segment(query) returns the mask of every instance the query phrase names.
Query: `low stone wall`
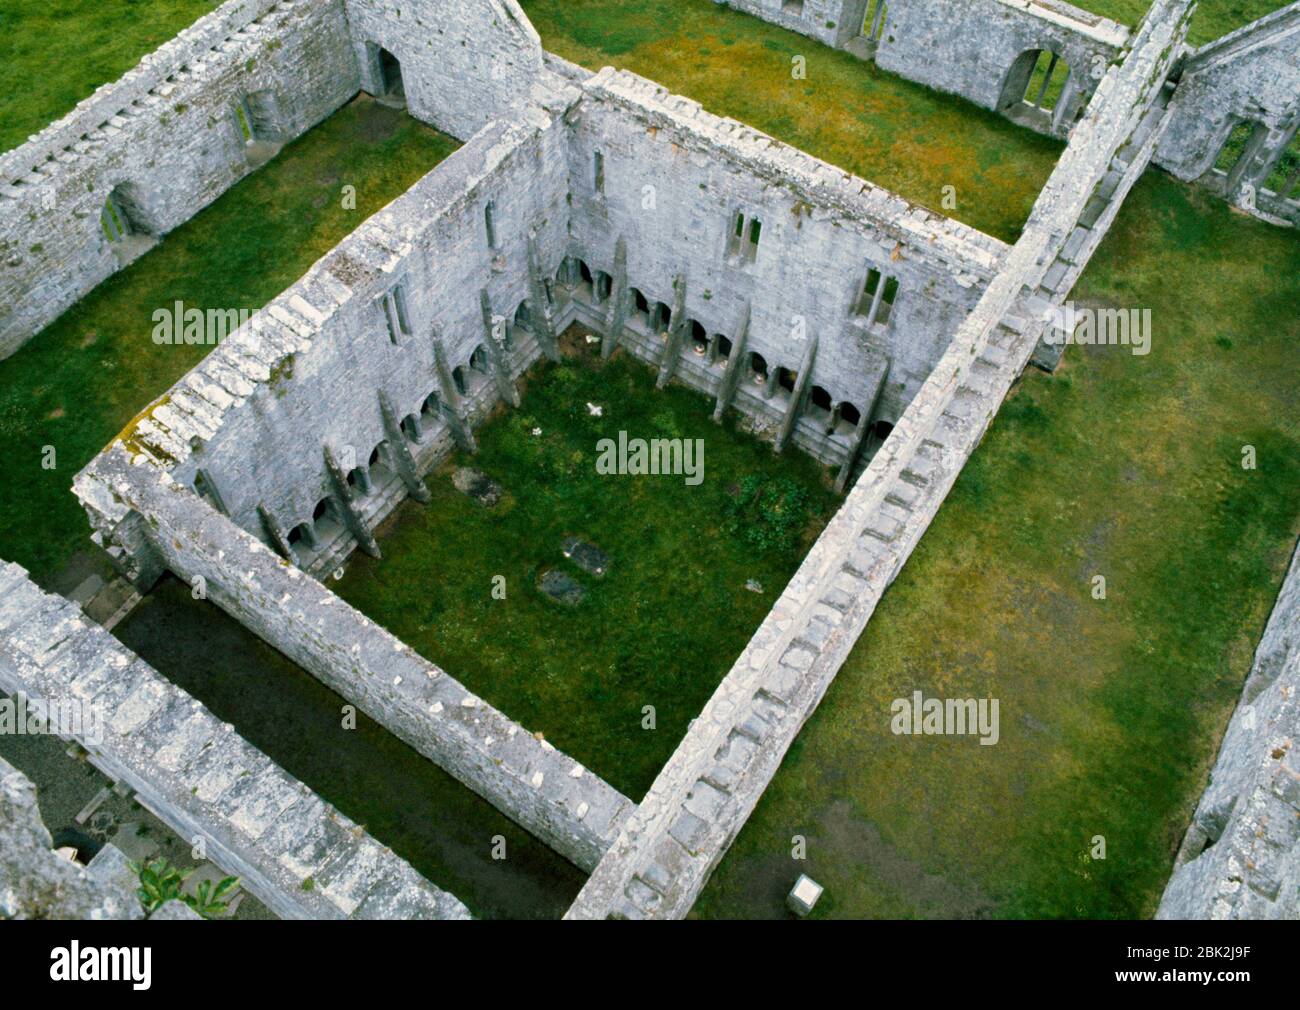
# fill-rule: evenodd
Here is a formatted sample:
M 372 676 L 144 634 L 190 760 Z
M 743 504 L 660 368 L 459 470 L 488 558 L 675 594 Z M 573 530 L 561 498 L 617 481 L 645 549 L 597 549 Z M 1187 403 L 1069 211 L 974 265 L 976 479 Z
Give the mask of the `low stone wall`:
M 96 710 L 102 719 L 102 739 L 76 738 L 99 769 L 138 792 L 139 801 L 186 839 L 203 839 L 211 858 L 279 916 L 286 918 L 470 918 L 459 900 L 429 884 L 406 863 L 271 762 L 187 694 L 177 688 L 83 615 L 74 603 L 40 591 L 17 565 L 0 564 L 0 688 L 48 703 L 73 704 Z M 97 917 L 93 909 L 76 907 L 64 911 L 73 917 Z
M 1130 187 L 1146 168 L 1164 126 L 1163 85 L 1186 31 L 1194 0 L 1157 0 L 1125 61 L 1107 74 L 1015 245 L 977 307 L 961 325 L 940 362 L 686 736 L 568 912 L 567 918 L 682 918 L 772 778 L 797 733 L 820 700 L 861 633 L 883 593 L 908 558 L 1036 346 L 1052 302 L 1064 298 L 1063 280 L 1081 270 Z M 1106 177 L 1118 167 L 1121 178 L 1107 189 Z M 1067 247 L 1073 259 L 1061 265 Z
M 587 769 L 518 725 L 326 589 L 322 584 L 285 561 L 163 473 L 146 463 L 134 464 L 120 446 L 104 454 L 78 478 L 78 493 L 93 511 L 99 537 L 128 536 L 137 540 L 130 548 L 134 556 L 155 552 L 158 571 L 165 567 L 192 584 L 200 577 L 208 599 L 578 866 L 588 870 L 599 861 L 634 804 Z
M 341 0 L 231 0 L 149 56 L 117 82 L 104 87 L 24 145 L 0 157 L 0 357 L 7 356 L 97 285 L 226 191 L 279 148 L 332 113 L 360 89 L 360 81 Z M 113 241 L 102 218 L 111 195 L 119 225 L 128 233 Z M 235 108 L 240 104 L 257 140 L 250 144 Z
M 1193 816 L 1156 915 L 1162 919 L 1300 919 L 1300 617 L 1300 552 L 1298 548 L 1258 647 L 1239 704 L 1229 724 L 1207 787 Z

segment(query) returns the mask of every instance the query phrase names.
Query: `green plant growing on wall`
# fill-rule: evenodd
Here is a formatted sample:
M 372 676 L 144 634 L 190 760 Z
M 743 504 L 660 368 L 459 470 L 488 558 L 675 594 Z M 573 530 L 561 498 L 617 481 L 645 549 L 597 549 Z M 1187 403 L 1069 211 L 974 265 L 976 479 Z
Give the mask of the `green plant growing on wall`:
M 226 899 L 239 884 L 238 878 L 231 876 L 217 882 L 201 881 L 193 895 L 183 893 L 183 885 L 193 871 L 183 871 L 162 857 L 142 864 L 132 862 L 129 865 L 138 878 L 140 885 L 136 893 L 147 914 L 151 914 L 169 901 L 180 900 L 205 919 L 214 919 L 225 915 L 229 907 Z

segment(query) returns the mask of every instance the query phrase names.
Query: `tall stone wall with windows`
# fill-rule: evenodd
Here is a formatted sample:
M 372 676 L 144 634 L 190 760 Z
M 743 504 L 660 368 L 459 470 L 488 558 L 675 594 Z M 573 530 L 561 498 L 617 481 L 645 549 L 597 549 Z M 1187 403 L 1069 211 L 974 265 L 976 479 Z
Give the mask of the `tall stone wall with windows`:
M 258 166 L 278 148 L 329 115 L 359 90 L 360 83 L 342 0 L 232 0 L 153 53 L 121 79 L 100 89 L 68 115 L 0 159 L 0 357 L 8 355 L 87 293 Z M 106 225 L 104 213 L 111 196 L 116 220 Z
M 376 509 L 397 503 L 383 492 L 395 485 L 408 455 L 422 473 L 450 448 L 457 424 L 479 420 L 501 397 L 494 361 L 513 379 L 541 353 L 525 327 L 512 325 L 530 294 L 529 245 L 539 249 L 539 270 L 552 276 L 564 254 L 568 227 L 567 164 L 563 125 L 539 110 L 515 122 L 489 126 L 392 204 L 370 218 L 140 415 L 121 437 L 129 447 L 167 469 L 178 482 L 198 489 L 243 529 L 266 541 L 268 520 L 290 537 L 302 526 L 315 529 L 295 546 L 309 562 L 347 532 L 341 515 L 321 516 L 322 503 L 333 510 L 338 497 L 326 450 L 349 477 L 359 468 L 375 473 L 351 487 L 358 510 L 377 524 Z M 493 342 L 482 309 L 483 291 L 500 326 L 500 342 Z
M 692 102 L 630 72 L 607 69 L 587 80 L 574 115 L 569 184 L 573 200 L 570 252 L 595 273 L 614 274 L 619 242 L 625 245 L 628 304 L 621 341 L 655 365 L 672 356 L 674 377 L 715 396 L 735 355 L 741 355 L 735 406 L 776 426 L 793 406 L 807 430 L 807 448 L 833 463 L 841 446 L 818 447 L 818 433 L 828 431 L 846 445 L 861 414 L 894 422 L 940 359 L 956 326 L 977 301 L 1007 249 L 1003 243 L 798 151 L 735 121 L 718 118 Z M 888 361 L 888 377 L 876 403 L 879 362 Z M 790 388 L 796 375 L 805 380 L 803 400 Z M 872 286 L 885 286 L 878 301 Z

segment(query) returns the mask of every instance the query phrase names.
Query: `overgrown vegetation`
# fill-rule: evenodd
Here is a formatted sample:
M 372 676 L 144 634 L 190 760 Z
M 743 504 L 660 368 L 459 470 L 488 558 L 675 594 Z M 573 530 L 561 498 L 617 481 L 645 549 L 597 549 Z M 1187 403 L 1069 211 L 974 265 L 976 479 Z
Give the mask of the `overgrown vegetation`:
M 379 536 L 384 558 L 378 562 L 356 555 L 334 591 L 493 704 L 636 799 L 640 798 L 757 627 L 836 503 L 812 461 L 793 450 L 777 458 L 768 444 L 710 421 L 708 400 L 682 387 L 655 392 L 652 371 L 621 356 L 605 365 L 586 346 L 558 365 L 538 367 L 519 412 L 504 413 L 480 429 L 478 455 L 460 459 L 428 480 L 434 498 L 428 507 L 407 502 Z M 598 475 L 598 442 L 622 432 L 630 438 L 702 439 L 705 480 L 693 487 L 681 476 Z M 489 509 L 453 489 L 451 468 L 471 465 L 505 488 L 503 501 Z M 541 594 L 538 579 L 553 568 L 585 585 L 587 598 L 571 609 Z M 563 555 L 562 545 L 569 535 L 595 545 L 611 559 L 604 576 L 589 575 Z M 496 576 L 504 577 L 504 600 L 493 593 Z
M 1074 296 L 1079 303 L 1152 309 L 1152 353 L 1137 358 L 1121 347 L 1071 347 L 1054 378 L 1031 372 L 1014 393 L 875 616 L 696 907 L 702 916 L 780 915 L 784 894 L 800 871 L 828 888 L 815 914 L 829 916 L 1137 917 L 1153 911 L 1246 673 L 1300 525 L 1300 368 L 1294 352 L 1300 337 L 1300 243 L 1296 235 L 1235 213 L 1211 196 L 1153 172 L 1139 183 Z M 892 736 L 890 703 L 918 689 L 928 697 L 1000 699 L 1001 741 L 985 748 L 972 738 Z M 790 861 L 790 838 L 807 837 L 808 863 Z M 1244 445 L 1256 448 L 1259 469 L 1242 469 Z M 1106 600 L 1091 596 L 1096 574 L 1107 578 Z M 1105 839 L 1106 860 L 1089 858 L 1098 837 Z
M 204 919 L 216 919 L 224 917 L 229 909 L 229 900 L 239 885 L 239 879 L 233 875 L 216 880 L 201 880 L 192 894 L 184 891 L 184 884 L 193 873 L 193 869 L 183 871 L 162 857 L 141 864 L 129 863 L 139 882 L 137 895 L 146 913 L 151 914 L 172 900 L 181 901 Z
M 206 346 L 153 344 L 151 314 L 178 301 L 200 308 L 258 308 L 280 292 L 368 216 L 401 193 L 456 148 L 456 141 L 364 98 L 345 107 L 169 236 L 154 250 L 100 286 L 8 360 L 0 361 L 0 477 L 8 487 L 22 489 L 0 513 L 0 556 L 24 565 L 44 584 L 66 592 L 75 587 L 58 578 L 72 556 L 88 547 L 88 523 L 69 489 L 74 475 L 135 415 L 212 349 Z M 356 186 L 356 210 L 342 209 L 342 186 Z M 43 469 L 47 445 L 55 450 L 55 468 Z
M 119 0 L 109 4 L 99 0 L 0 0 L 0 152 L 21 145 L 27 138 L 63 116 L 102 85 L 117 79 L 145 56 L 217 6 L 217 0 Z

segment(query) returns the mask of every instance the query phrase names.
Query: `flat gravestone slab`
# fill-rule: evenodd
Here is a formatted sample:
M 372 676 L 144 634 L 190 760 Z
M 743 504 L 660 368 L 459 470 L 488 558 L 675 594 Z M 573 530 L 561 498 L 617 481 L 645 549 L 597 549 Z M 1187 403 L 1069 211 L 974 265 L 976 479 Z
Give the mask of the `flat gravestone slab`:
M 563 541 L 562 550 L 565 556 L 585 571 L 596 576 L 603 576 L 609 568 L 609 557 L 598 548 L 575 537 L 568 537 Z
M 556 602 L 570 606 L 576 606 L 585 597 L 586 591 L 582 585 L 566 574 L 557 570 L 551 570 L 544 573 L 539 582 L 541 592 Z
M 504 493 L 502 487 L 483 473 L 472 468 L 459 468 L 453 474 L 452 481 L 457 490 L 467 495 L 485 507 L 496 506 Z

